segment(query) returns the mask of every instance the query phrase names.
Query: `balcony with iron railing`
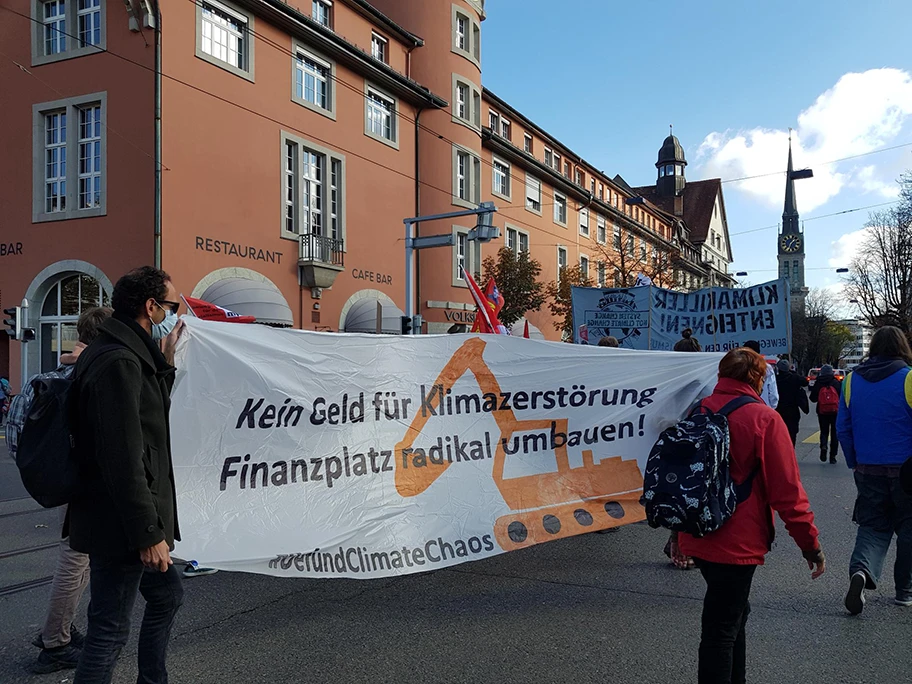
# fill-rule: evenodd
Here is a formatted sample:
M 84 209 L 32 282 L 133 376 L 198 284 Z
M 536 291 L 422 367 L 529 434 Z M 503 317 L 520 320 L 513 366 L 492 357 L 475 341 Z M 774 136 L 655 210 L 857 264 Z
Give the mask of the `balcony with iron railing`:
M 299 245 L 299 256 L 298 263 L 302 285 L 313 288 L 327 288 L 331 287 L 335 279 L 344 268 L 344 244 L 343 240 L 312 233 L 300 234 Z

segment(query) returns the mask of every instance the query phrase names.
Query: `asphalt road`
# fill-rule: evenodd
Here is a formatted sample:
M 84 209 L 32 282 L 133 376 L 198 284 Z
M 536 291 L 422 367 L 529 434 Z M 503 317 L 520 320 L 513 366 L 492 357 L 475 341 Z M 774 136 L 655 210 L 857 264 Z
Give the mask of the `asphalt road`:
M 171 682 L 322 682 L 326 684 L 484 682 L 533 684 L 630 682 L 662 684 L 695 680 L 703 583 L 698 573 L 670 569 L 661 552 L 666 535 L 636 524 L 612 534 L 588 534 L 436 572 L 390 580 L 359 581 L 282 579 L 224 572 L 187 581 L 185 603 L 175 625 L 169 659 Z M 828 573 L 816 582 L 779 522 L 777 544 L 755 579 L 748 636 L 749 680 L 754 683 L 896 683 L 912 681 L 912 609 L 893 606 L 891 572 L 859 618 L 848 617 L 842 605 L 854 532 L 851 521 L 854 487 L 846 466 L 819 463 L 816 443 L 801 443 L 817 430 L 808 419 L 799 439 L 798 457 L 828 557 Z M 0 634 L 0 682 L 72 682 L 72 671 L 32 677 L 27 668 L 38 652 L 29 643 L 43 620 L 49 586 L 39 583 L 53 572 L 54 549 L 9 555 L 14 551 L 52 544 L 57 533 L 55 512 L 38 509 L 22 492 L 13 464 L 0 449 Z M 115 683 L 135 682 L 135 631 L 114 676 Z M 5 588 L 37 580 L 36 587 L 5 594 Z M 85 598 L 76 623 L 85 625 Z

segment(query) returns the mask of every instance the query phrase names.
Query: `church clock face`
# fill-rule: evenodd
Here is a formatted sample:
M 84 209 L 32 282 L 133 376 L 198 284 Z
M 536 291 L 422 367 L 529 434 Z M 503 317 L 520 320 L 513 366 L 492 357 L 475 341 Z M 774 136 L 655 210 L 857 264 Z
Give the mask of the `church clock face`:
M 800 251 L 802 246 L 802 240 L 800 236 L 792 234 L 790 235 L 785 235 L 781 236 L 779 244 L 781 251 L 785 253 L 795 253 Z

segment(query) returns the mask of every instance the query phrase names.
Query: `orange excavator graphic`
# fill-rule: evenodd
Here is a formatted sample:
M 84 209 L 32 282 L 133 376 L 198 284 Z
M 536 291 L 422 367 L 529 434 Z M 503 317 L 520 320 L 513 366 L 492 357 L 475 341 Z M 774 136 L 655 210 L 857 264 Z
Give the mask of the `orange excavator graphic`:
M 509 443 L 515 433 L 549 431 L 555 421 L 559 430 L 567 434 L 568 418 L 553 419 L 518 420 L 512 410 L 491 412 L 500 430 L 493 459 L 493 478 L 505 502 L 512 512 L 496 520 L 494 530 L 497 541 L 504 550 L 511 550 L 595 530 L 604 529 L 645 519 L 645 513 L 639 502 L 643 482 L 642 475 L 635 460 L 624 460 L 618 456 L 603 457 L 596 464 L 592 450 L 582 450 L 583 467 L 571 468 L 566 444 L 554 449 L 557 471 L 510 478 L 503 477 L 507 457 L 503 442 Z M 436 383 L 450 387 L 468 371 L 473 374 L 482 392 L 500 394 L 500 384 L 483 359 L 485 340 L 472 337 L 461 346 L 442 370 Z M 407 467 L 396 457 L 395 485 L 402 497 L 416 496 L 427 490 L 452 464 L 446 461 L 440 464 L 430 463 L 421 468 Z M 412 421 L 404 438 L 396 447 L 397 456 L 404 449 L 411 449 L 430 417 L 419 412 Z

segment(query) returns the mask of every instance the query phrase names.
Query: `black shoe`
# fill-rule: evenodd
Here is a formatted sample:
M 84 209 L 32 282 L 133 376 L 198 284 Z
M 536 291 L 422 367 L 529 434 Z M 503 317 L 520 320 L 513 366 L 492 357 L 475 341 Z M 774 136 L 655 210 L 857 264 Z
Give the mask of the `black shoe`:
M 820 455 L 820 461 L 822 462 L 826 462 L 827 460 L 827 455 L 826 451 L 822 451 Z
M 78 648 L 82 648 L 85 637 L 83 633 L 73 624 L 70 625 L 70 633 L 71 639 L 69 643 Z M 41 632 L 31 642 L 34 646 L 40 649 L 45 649 Z
M 35 674 L 46 674 L 65 669 L 72 669 L 77 666 L 82 649 L 75 647 L 72 643 L 67 645 L 53 649 L 42 649 L 32 670 Z
M 867 581 L 867 577 L 863 571 L 857 571 L 851 576 L 850 587 L 844 601 L 844 605 L 851 615 L 858 615 L 863 611 L 865 604 L 865 588 Z
M 829 463 L 832 464 L 837 464 L 837 460 L 835 456 L 831 456 L 829 460 Z

